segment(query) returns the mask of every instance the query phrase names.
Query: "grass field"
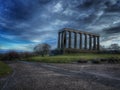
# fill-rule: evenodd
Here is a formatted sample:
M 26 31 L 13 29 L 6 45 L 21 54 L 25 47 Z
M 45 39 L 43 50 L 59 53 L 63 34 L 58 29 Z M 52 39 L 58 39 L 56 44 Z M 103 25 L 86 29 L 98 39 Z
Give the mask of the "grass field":
M 10 74 L 12 71 L 12 69 L 6 64 L 0 61 L 0 77 Z
M 90 54 L 84 53 L 80 53 L 82 54 L 72 54 L 66 55 L 68 54 L 64 55 L 52 56 L 46 56 L 44 57 L 38 56 L 27 58 L 28 61 L 35 61 L 49 63 L 68 63 L 75 62 L 79 60 L 86 60 L 101 59 L 116 58 L 120 59 L 120 54 L 96 54 L 88 53 Z

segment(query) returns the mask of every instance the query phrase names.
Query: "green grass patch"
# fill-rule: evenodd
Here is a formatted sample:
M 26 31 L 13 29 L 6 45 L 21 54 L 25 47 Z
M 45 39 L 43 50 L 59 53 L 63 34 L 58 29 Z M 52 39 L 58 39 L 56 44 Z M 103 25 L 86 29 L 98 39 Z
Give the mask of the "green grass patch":
M 12 69 L 6 64 L 0 61 L 0 77 L 5 76 L 11 73 L 12 71 Z
M 30 61 L 35 61 L 49 63 L 68 63 L 75 62 L 79 60 L 90 60 L 97 59 L 101 59 L 112 58 L 110 57 L 115 58 L 119 58 L 120 60 L 120 54 L 101 54 L 87 53 L 83 53 L 79 54 L 68 54 L 64 55 L 52 56 L 44 56 L 46 57 L 37 56 L 32 57 L 24 59 Z

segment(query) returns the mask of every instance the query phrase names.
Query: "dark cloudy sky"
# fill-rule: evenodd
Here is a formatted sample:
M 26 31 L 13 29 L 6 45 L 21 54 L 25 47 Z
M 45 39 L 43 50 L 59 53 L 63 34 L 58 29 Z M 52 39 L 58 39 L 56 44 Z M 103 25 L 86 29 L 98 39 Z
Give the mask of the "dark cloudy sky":
M 53 48 L 55 48 L 57 43 L 57 33 L 59 29 L 64 28 L 71 28 L 78 29 L 84 31 L 92 32 L 97 33 L 101 35 L 101 44 L 107 46 L 112 43 L 116 43 L 120 44 L 120 0 L 0 0 L 0 48 L 3 49 L 27 50 L 31 50 L 33 46 L 39 43 L 43 43 L 45 42 L 51 44 Z

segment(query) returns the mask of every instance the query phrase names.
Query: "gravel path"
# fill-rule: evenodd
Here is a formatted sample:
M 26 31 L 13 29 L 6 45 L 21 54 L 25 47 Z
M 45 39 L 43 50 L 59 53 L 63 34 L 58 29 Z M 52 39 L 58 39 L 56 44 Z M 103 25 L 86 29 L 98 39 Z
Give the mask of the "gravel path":
M 120 65 L 110 65 L 112 66 L 106 65 L 89 65 L 71 64 L 50 64 L 35 62 L 28 62 L 16 61 L 18 62 L 13 62 L 8 64 L 13 68 L 14 72 L 10 77 L 2 79 L 0 79 L 0 90 L 95 90 L 119 90 L 120 88 L 120 78 L 119 73 L 120 75 L 120 69 L 119 67 Z M 114 70 L 114 73 L 110 74 L 109 73 L 110 69 L 112 73 Z M 105 70 L 104 68 L 105 66 Z M 115 73 L 116 72 L 118 73 Z

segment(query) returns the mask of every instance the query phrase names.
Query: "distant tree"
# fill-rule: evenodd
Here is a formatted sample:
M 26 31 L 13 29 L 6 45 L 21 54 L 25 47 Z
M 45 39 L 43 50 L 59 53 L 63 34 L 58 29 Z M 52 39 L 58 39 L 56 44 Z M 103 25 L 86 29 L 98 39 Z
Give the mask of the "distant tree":
M 100 45 L 100 50 L 103 50 L 101 51 L 106 50 L 105 46 L 104 45 Z
M 120 46 L 117 44 L 111 44 L 109 47 L 109 49 L 114 50 L 120 50 Z
M 23 52 L 19 55 L 21 55 L 21 59 L 27 58 L 35 55 L 33 54 L 35 53 L 29 52 Z
M 44 44 L 39 44 L 34 47 L 34 51 L 36 54 L 44 56 L 44 55 L 48 55 L 50 51 L 51 46 L 49 44 L 43 43 Z

